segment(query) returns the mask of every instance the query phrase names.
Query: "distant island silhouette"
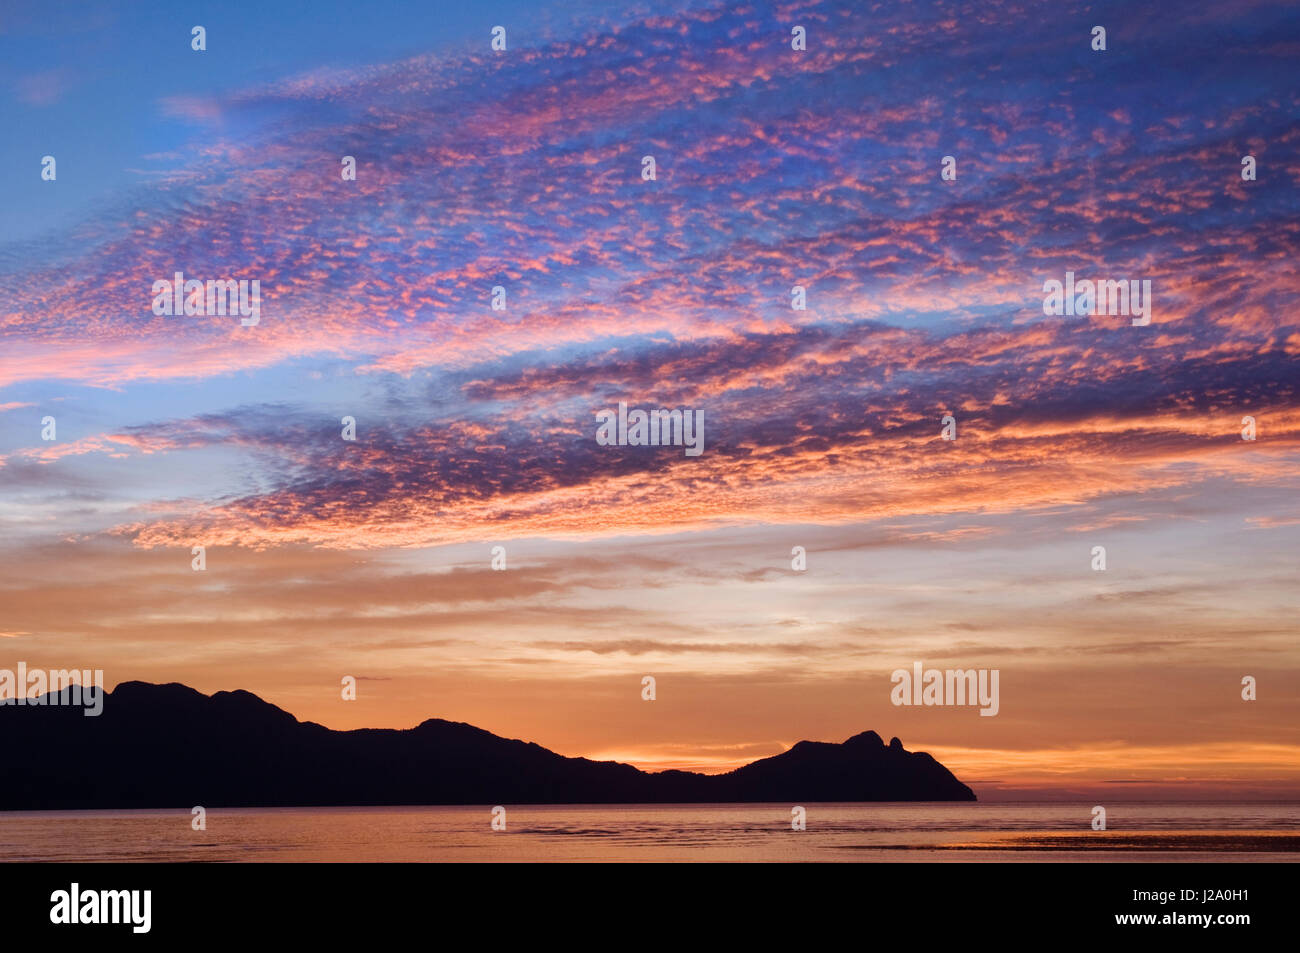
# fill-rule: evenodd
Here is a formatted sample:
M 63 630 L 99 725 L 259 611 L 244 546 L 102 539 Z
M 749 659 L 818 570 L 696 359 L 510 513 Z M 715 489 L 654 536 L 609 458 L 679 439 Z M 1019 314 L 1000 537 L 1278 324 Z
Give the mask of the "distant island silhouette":
M 177 683 L 162 685 L 133 681 L 120 684 L 105 699 L 102 715 L 87 718 L 78 706 L 0 705 L 0 758 L 7 767 L 0 785 L 0 810 L 120 809 L 145 808 L 516 804 L 915 801 L 975 801 L 974 792 L 928 754 L 906 751 L 897 737 L 885 745 L 874 731 L 860 733 L 839 744 L 801 741 L 785 752 L 716 776 L 676 770 L 649 773 L 622 763 L 564 757 L 533 743 L 506 739 L 466 724 L 432 718 L 411 729 L 332 730 L 296 717 L 244 690 L 207 695 Z

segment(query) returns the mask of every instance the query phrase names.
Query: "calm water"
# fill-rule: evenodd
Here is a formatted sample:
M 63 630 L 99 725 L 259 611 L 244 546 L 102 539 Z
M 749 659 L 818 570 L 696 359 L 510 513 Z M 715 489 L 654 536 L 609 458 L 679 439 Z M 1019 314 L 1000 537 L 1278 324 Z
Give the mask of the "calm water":
M 1107 832 L 1091 831 L 1091 804 L 1031 803 L 880 803 L 876 804 L 807 804 L 807 830 L 790 830 L 790 805 L 685 805 L 507 806 L 507 831 L 491 831 L 490 807 L 211 809 L 205 831 L 192 831 L 189 811 L 0 812 L 0 860 L 133 861 L 927 861 L 1051 860 L 1150 861 L 1155 860 L 1300 861 L 1300 803 L 1114 803 L 1108 806 Z

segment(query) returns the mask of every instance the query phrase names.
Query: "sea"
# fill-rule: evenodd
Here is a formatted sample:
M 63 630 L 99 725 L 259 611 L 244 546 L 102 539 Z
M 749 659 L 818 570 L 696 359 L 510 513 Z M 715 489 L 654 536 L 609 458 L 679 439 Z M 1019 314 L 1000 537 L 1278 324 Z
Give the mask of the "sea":
M 931 862 L 1300 861 L 1300 802 L 1113 802 L 1106 805 L 1106 830 L 1093 830 L 1093 804 L 1052 802 L 908 803 L 811 803 L 802 805 L 804 829 L 794 829 L 798 813 L 791 804 L 519 805 L 205 809 L 201 830 L 191 810 L 0 812 L 0 861 L 163 862 Z

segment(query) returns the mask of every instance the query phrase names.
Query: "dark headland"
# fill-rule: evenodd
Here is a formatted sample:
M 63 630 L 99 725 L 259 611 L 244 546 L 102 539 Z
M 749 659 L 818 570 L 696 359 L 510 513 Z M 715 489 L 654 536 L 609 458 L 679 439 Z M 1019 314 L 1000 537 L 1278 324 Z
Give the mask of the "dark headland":
M 717 776 L 672 770 L 649 774 L 625 764 L 564 757 L 533 743 L 505 739 L 466 724 L 430 719 L 411 729 L 334 730 L 303 721 L 243 690 L 205 695 L 183 685 L 124 682 L 105 698 L 101 715 L 87 718 L 79 706 L 0 705 L 0 761 L 7 766 L 0 784 L 0 810 L 231 807 L 486 804 L 804 802 L 893 801 L 975 801 L 975 794 L 928 754 L 906 751 L 896 737 L 887 745 L 870 730 L 837 744 L 801 741 L 786 752 Z

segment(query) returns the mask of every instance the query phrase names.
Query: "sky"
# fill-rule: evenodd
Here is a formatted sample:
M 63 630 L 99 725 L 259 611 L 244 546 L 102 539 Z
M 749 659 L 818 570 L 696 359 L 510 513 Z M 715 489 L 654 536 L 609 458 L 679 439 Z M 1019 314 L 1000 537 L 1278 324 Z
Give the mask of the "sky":
M 439 716 L 578 756 L 715 772 L 778 753 L 799 740 L 841 741 L 868 728 L 934 755 L 985 799 L 1300 798 L 1300 646 L 1297 642 L 1300 228 L 1300 10 L 1288 3 L 530 3 L 34 4 L 0 6 L 0 621 L 0 667 L 102 668 L 106 681 L 182 682 L 205 692 L 242 688 L 329 728 L 408 727 Z M 891 672 L 924 668 L 998 670 L 1000 709 L 892 704 Z M 705 450 L 600 444 L 596 414 L 619 406 L 702 412 Z M 260 281 L 260 318 L 153 313 L 153 284 L 185 277 Z M 1150 316 L 1045 313 L 1045 281 L 1150 281 Z

